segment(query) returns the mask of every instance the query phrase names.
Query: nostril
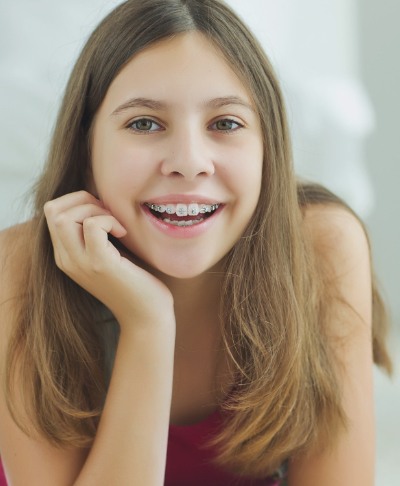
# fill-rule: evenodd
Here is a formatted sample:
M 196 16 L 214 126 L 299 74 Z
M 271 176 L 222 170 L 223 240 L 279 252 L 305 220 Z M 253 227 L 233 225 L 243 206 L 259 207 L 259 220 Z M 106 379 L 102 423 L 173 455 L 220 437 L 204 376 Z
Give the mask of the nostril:
M 213 175 L 215 171 L 214 165 L 212 161 L 206 158 L 198 159 L 184 159 L 180 156 L 175 158 L 168 158 L 162 161 L 160 169 L 163 175 L 171 177 L 183 177 L 188 180 L 193 180 L 199 176 L 205 177 L 206 176 Z

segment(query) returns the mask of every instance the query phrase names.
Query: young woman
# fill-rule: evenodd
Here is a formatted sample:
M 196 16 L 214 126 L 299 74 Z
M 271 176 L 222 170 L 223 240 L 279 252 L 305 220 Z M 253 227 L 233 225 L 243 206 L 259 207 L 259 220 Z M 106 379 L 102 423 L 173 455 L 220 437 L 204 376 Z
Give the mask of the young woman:
M 374 483 L 374 439 L 372 381 L 373 360 L 391 370 L 384 343 L 385 326 L 383 310 L 371 273 L 369 245 L 362 224 L 342 202 L 320 187 L 298 184 L 292 170 L 290 147 L 281 94 L 269 62 L 248 29 L 222 2 L 214 0 L 129 0 L 115 9 L 92 34 L 73 70 L 58 117 L 47 164 L 36 187 L 35 212 L 30 221 L 1 233 L 0 452 L 10 485 L 215 485 L 366 486 Z

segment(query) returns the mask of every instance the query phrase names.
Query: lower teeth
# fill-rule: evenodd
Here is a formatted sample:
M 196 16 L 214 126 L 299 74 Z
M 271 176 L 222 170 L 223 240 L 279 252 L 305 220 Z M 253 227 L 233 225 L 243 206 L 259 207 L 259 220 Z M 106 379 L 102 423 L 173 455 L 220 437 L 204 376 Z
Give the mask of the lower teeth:
M 182 227 L 191 226 L 199 223 L 203 221 L 205 219 L 203 218 L 202 218 L 194 220 L 172 220 L 168 218 L 163 218 L 163 220 L 165 223 L 173 225 Z

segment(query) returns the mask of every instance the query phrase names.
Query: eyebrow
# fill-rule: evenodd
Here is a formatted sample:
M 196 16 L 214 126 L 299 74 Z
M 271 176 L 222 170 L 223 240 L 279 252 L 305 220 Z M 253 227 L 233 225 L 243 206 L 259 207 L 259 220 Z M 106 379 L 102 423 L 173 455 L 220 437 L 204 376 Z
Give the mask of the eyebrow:
M 121 104 L 112 112 L 111 116 L 116 116 L 129 109 L 136 108 L 148 108 L 157 111 L 165 111 L 169 105 L 163 101 L 142 97 L 138 97 L 136 98 L 132 98 Z M 226 96 L 222 97 L 218 97 L 204 102 L 202 106 L 216 109 L 231 105 L 236 105 L 243 106 L 255 114 L 255 111 L 251 104 L 250 104 L 243 99 L 237 96 Z
M 120 105 L 112 112 L 112 116 L 120 114 L 129 109 L 138 107 L 143 108 L 149 108 L 153 110 L 166 110 L 166 104 L 160 101 L 147 98 L 139 97 L 137 98 L 132 98 Z
M 203 104 L 207 107 L 218 108 L 231 105 L 237 105 L 242 106 L 246 108 L 255 114 L 255 111 L 252 105 L 241 98 L 237 96 L 226 96 L 224 97 L 219 97 L 208 101 Z

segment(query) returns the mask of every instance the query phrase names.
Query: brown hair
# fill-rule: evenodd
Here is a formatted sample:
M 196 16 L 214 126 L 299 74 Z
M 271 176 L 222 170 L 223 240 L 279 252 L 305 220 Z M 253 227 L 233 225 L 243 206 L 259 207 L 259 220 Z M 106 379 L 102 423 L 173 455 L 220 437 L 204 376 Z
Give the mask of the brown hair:
M 62 445 L 88 445 L 94 437 L 106 390 L 104 351 L 97 321 L 101 320 L 98 302 L 59 270 L 55 265 L 52 246 L 43 212 L 44 203 L 61 195 L 85 188 L 90 161 L 89 135 L 93 119 L 113 79 L 133 56 L 155 42 L 189 31 L 199 31 L 217 46 L 251 93 L 261 121 L 265 151 L 261 196 L 255 214 L 245 233 L 228 255 L 222 309 L 226 345 L 237 368 L 238 383 L 231 398 L 224 406 L 233 411 L 216 441 L 220 449 L 219 461 L 231 468 L 255 476 L 270 472 L 285 459 L 315 443 L 322 430 L 332 436 L 345 422 L 340 400 L 333 356 L 324 339 L 323 323 L 328 319 L 329 307 L 326 288 L 315 267 L 313 252 L 302 230 L 302 207 L 314 203 L 344 204 L 328 192 L 315 186 L 298 185 L 292 169 L 290 145 L 282 97 L 272 68 L 260 46 L 243 23 L 223 2 L 215 0 L 128 0 L 106 17 L 91 35 L 72 72 L 58 117 L 46 167 L 36 187 L 35 216 L 37 223 L 33 237 L 32 263 L 26 278 L 27 292 L 21 304 L 21 315 L 9 347 L 7 381 L 10 408 L 21 424 L 21 415 L 13 409 L 12 388 L 14 373 L 20 372 L 28 411 L 33 417 L 38 430 L 54 443 Z M 389 369 L 390 363 L 384 344 L 383 310 L 375 290 L 374 349 L 377 362 Z

